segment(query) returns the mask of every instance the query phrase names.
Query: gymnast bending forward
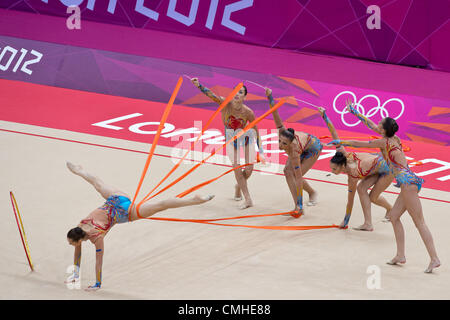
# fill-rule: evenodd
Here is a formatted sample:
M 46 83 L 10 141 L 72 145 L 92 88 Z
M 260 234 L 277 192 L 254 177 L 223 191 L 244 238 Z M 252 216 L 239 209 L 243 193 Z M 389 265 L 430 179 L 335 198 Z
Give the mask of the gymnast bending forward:
M 343 146 L 336 148 L 336 154 L 330 159 L 330 168 L 334 174 L 346 173 L 348 177 L 348 197 L 345 217 L 340 226 L 342 228 L 346 227 L 351 216 L 356 191 L 358 192 L 364 216 L 364 224 L 354 229 L 365 231 L 373 231 L 373 227 L 371 213 L 371 202 L 386 209 L 386 214 L 385 219 L 388 219 L 389 212 L 392 208 L 391 204 L 380 194 L 392 183 L 394 177 L 388 165 L 384 159 L 381 153 L 351 152 L 347 152 Z M 331 121 L 328 117 L 324 108 L 319 107 L 318 110 L 327 125 L 334 140 L 340 139 Z M 368 189 L 373 186 L 369 194 Z
M 285 165 L 284 172 L 287 183 L 295 204 L 294 211 L 301 215 L 303 213 L 303 189 L 307 191 L 309 196 L 309 200 L 307 204 L 311 206 L 317 204 L 317 193 L 303 177 L 312 167 L 319 157 L 323 147 L 319 139 L 313 135 L 303 132 L 297 132 L 291 128 L 286 129 L 280 116 L 277 109 L 273 113 L 273 119 L 278 130 L 279 140 L 279 148 L 287 153 L 288 159 Z M 266 88 L 266 92 L 271 108 L 275 105 L 271 89 Z
M 106 201 L 103 205 L 93 211 L 74 228 L 67 233 L 67 239 L 70 245 L 75 246 L 74 261 L 75 271 L 66 283 L 78 281 L 81 258 L 81 247 L 83 241 L 89 240 L 96 246 L 96 283 L 85 290 L 99 290 L 102 282 L 102 266 L 104 250 L 104 238 L 111 228 L 116 224 L 131 222 L 143 218 L 149 217 L 161 211 L 168 209 L 202 204 L 212 199 L 215 196 L 195 196 L 189 199 L 183 199 L 175 198 L 152 203 L 146 202 L 140 206 L 138 215 L 135 204 L 131 209 L 131 204 L 130 197 L 123 192 L 115 188 L 105 184 L 102 180 L 86 171 L 80 166 L 67 162 L 68 169 L 73 173 L 81 177 L 92 185 L 102 196 Z
M 397 184 L 401 190 L 389 214 L 390 220 L 393 226 L 397 248 L 396 256 L 387 263 L 393 265 L 406 263 L 405 250 L 405 234 L 403 226 L 400 219 L 404 212 L 408 211 L 424 243 L 431 260 L 425 272 L 430 273 L 436 268 L 440 266 L 440 261 L 437 255 L 432 235 L 428 227 L 425 222 L 421 202 L 418 194 L 423 184 L 424 180 L 414 174 L 409 167 L 406 159 L 400 139 L 395 134 L 399 128 L 394 118 L 387 117 L 381 120 L 378 125 L 358 112 L 352 105 L 348 105 L 347 110 L 356 116 L 371 129 L 382 135 L 381 139 L 369 141 L 354 141 L 334 140 L 329 144 L 340 146 L 345 146 L 369 148 L 379 148 L 384 158 L 394 173 Z

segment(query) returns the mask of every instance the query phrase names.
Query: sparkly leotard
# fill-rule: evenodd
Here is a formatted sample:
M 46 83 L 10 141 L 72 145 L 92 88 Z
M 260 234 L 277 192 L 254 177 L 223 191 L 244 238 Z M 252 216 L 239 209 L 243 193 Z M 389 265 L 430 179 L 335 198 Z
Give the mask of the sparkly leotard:
M 352 152 L 347 154 L 347 159 L 356 162 L 356 168 L 354 168 L 353 172 L 349 173 L 348 175 L 354 178 L 361 179 L 365 178 L 371 175 L 377 174 L 380 176 L 382 176 L 390 174 L 390 169 L 386 162 L 383 158 L 381 154 L 375 153 L 376 154 L 371 154 L 373 157 L 363 160 L 359 158 L 358 153 Z M 369 169 L 364 171 L 362 167 L 363 167 L 362 162 L 369 162 L 370 164 Z
M 306 133 L 307 137 L 307 141 L 306 141 L 305 145 L 302 145 L 298 135 L 295 135 L 297 141 L 299 145 L 300 149 L 299 154 L 300 152 L 300 158 L 301 160 L 309 158 L 315 156 L 320 153 L 323 147 L 323 146 L 319 139 L 316 137 L 312 135 Z
M 247 123 L 249 121 L 241 118 L 237 118 L 232 115 L 231 115 L 226 119 L 225 126 L 225 131 L 226 141 L 230 140 L 236 135 L 238 130 L 244 129 Z M 248 145 L 250 140 L 248 135 L 245 136 L 235 140 L 234 141 L 233 143 L 235 148 L 237 149 L 238 145 L 238 139 L 242 146 L 246 146 Z
M 88 225 L 91 229 L 87 232 L 89 240 L 93 243 L 100 237 L 104 237 L 115 224 L 129 222 L 129 215 L 128 210 L 131 203 L 130 199 L 124 196 L 114 195 L 109 197 L 101 207 L 95 210 L 84 219 L 80 223 L 78 226 Z
M 391 169 L 395 176 L 397 182 L 396 186 L 399 187 L 403 184 L 416 184 L 420 192 L 421 187 L 424 182 L 424 180 L 416 175 L 412 172 L 408 165 L 405 166 L 395 161 L 395 154 L 404 156 L 403 150 L 401 142 L 399 147 L 393 144 L 390 144 L 389 139 L 386 139 L 386 149 L 383 153 L 383 157 L 389 165 Z
M 248 121 L 241 118 L 237 118 L 232 115 L 231 115 L 227 118 L 225 127 L 228 129 L 234 129 L 232 130 L 242 129 L 244 128 L 247 122 Z

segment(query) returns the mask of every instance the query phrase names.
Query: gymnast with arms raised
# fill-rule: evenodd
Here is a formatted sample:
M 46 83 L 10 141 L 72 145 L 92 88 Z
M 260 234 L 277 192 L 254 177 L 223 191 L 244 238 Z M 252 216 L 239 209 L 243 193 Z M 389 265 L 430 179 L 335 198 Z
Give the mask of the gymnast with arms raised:
M 396 241 L 397 251 L 396 256 L 387 263 L 393 265 L 406 263 L 405 250 L 405 235 L 403 226 L 400 219 L 404 212 L 408 211 L 424 243 L 431 260 L 425 272 L 430 273 L 436 268 L 440 266 L 440 261 L 437 255 L 432 235 L 428 227 L 425 222 L 420 199 L 418 194 L 423 184 L 424 180 L 414 174 L 409 167 L 402 146 L 401 141 L 395 134 L 398 130 L 398 125 L 393 118 L 387 117 L 381 120 L 377 126 L 374 122 L 359 113 L 351 104 L 347 106 L 347 110 L 356 116 L 371 129 L 377 133 L 383 135 L 381 139 L 369 141 L 341 140 L 333 140 L 330 144 L 338 146 L 345 146 L 369 148 L 376 148 L 380 149 L 385 160 L 390 167 L 401 190 L 389 214 L 390 220 L 393 226 Z
M 357 152 L 347 152 L 342 145 L 336 148 L 336 154 L 330 159 L 330 168 L 334 174 L 346 173 L 348 177 L 348 197 L 345 217 L 343 221 L 340 225 L 340 228 L 345 228 L 348 224 L 352 211 L 356 190 L 359 196 L 364 215 L 364 224 L 354 229 L 356 230 L 373 231 L 373 227 L 371 215 L 371 202 L 386 209 L 386 219 L 388 218 L 388 214 L 392 207 L 386 199 L 380 194 L 392 183 L 394 177 L 388 165 L 381 154 Z M 324 108 L 319 107 L 318 110 L 328 127 L 333 139 L 338 140 L 339 138 L 334 126 L 328 117 Z M 368 194 L 368 189 L 373 186 L 373 189 Z
M 317 202 L 317 193 L 303 177 L 312 167 L 319 157 L 323 146 L 318 138 L 307 133 L 301 132 L 296 132 L 291 128 L 286 129 L 280 116 L 277 109 L 273 113 L 273 118 L 279 133 L 279 149 L 285 151 L 288 157 L 284 170 L 284 174 L 295 205 L 294 210 L 299 215 L 303 215 L 303 189 L 307 191 L 309 195 L 309 200 L 308 205 L 315 205 Z M 275 105 L 271 89 L 266 88 L 266 92 L 271 108 Z
M 147 202 L 143 203 L 139 209 L 139 216 L 136 210 L 136 204 L 131 208 L 130 196 L 115 188 L 105 184 L 102 180 L 86 171 L 80 166 L 67 162 L 68 169 L 73 173 L 81 177 L 92 185 L 101 195 L 106 201 L 102 206 L 94 210 L 74 228 L 67 233 L 67 239 L 70 245 L 75 246 L 74 261 L 75 270 L 72 275 L 66 282 L 74 282 L 79 280 L 79 271 L 81 259 L 81 247 L 83 241 L 89 240 L 96 246 L 96 283 L 85 290 L 99 290 L 102 282 L 102 268 L 104 249 L 104 238 L 109 231 L 115 224 L 135 221 L 139 219 L 149 217 L 161 211 L 168 209 L 202 204 L 212 199 L 215 196 L 195 196 L 189 199 L 182 199 L 176 198 L 153 203 Z
M 255 120 L 254 112 L 243 103 L 247 94 L 247 89 L 244 85 L 232 100 L 221 112 L 222 120 L 225 127 L 225 133 L 226 141 L 230 140 L 250 122 Z M 251 163 L 250 154 L 253 150 L 249 148 L 254 148 L 254 144 L 249 141 L 255 141 L 259 149 L 259 154 L 261 158 L 261 162 L 265 164 L 264 153 L 257 126 L 255 126 L 247 133 L 251 136 L 245 134 L 240 138 L 234 141 L 234 143 L 227 146 L 227 155 L 229 156 L 234 169 L 239 166 L 240 154 L 239 144 L 244 148 L 245 159 L 246 163 Z M 254 206 L 248 188 L 247 182 L 253 171 L 255 165 L 249 164 L 245 168 L 234 170 L 236 180 L 234 200 L 238 201 L 242 200 L 241 191 L 244 196 L 245 202 L 240 208 L 245 209 Z M 226 98 L 216 95 L 209 89 L 200 84 L 197 77 L 190 80 L 204 94 L 216 103 L 221 104 Z M 252 138 L 256 135 L 256 139 Z

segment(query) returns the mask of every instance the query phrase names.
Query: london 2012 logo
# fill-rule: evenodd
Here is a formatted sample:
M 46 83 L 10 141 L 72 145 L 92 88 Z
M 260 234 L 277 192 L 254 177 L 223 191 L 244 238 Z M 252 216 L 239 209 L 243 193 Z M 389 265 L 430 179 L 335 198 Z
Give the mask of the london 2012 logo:
M 240 24 L 232 20 L 231 15 L 245 9 L 253 7 L 255 0 L 241 0 L 226 4 L 222 9 L 218 10 L 219 0 L 210 0 L 205 26 L 208 30 L 213 30 L 214 24 L 218 24 L 215 20 L 219 20 L 222 26 L 242 35 L 245 35 L 246 30 L 246 26 Z M 197 17 L 200 0 L 194 0 L 190 1 L 190 7 L 187 14 L 177 11 L 177 4 L 183 5 L 182 1 L 174 0 L 168 0 L 168 4 L 166 16 L 188 27 L 201 20 L 203 21 L 205 17 Z M 161 13 L 145 6 L 144 0 L 134 0 L 135 5 L 134 11 L 154 21 L 158 21 Z M 85 0 L 60 0 L 61 3 L 72 10 L 76 10 Z M 114 15 L 116 10 L 117 0 L 108 0 L 107 12 Z M 71 16 L 72 19 L 77 17 L 78 21 L 78 27 L 74 27 L 72 23 L 67 24 L 69 29 L 81 29 L 79 26 L 80 11 L 77 11 L 75 16 Z M 88 0 L 86 6 L 88 10 L 94 11 L 96 0 Z M 222 14 L 222 18 L 216 16 L 218 12 Z M 41 0 L 44 2 L 48 4 L 48 0 Z M 146 1 L 148 5 L 152 1 Z M 129 3 L 133 3 L 133 1 L 128 0 Z M 130 19 L 126 12 L 124 14 Z M 124 11 L 123 6 L 121 11 Z
M 387 100 L 382 104 L 380 98 L 373 94 L 369 94 L 364 96 L 358 100 L 355 94 L 351 91 L 342 91 L 334 98 L 333 103 L 333 108 L 335 112 L 341 115 L 341 119 L 343 124 L 349 127 L 353 127 L 359 124 L 362 121 L 357 119 L 357 122 L 350 123 L 345 119 L 345 115 L 349 113 L 346 109 L 345 105 L 337 105 L 337 100 L 342 96 L 347 95 L 346 99 L 351 98 L 355 108 L 363 115 L 368 118 L 372 117 L 379 113 L 382 118 L 391 117 L 397 120 L 403 115 L 405 107 L 404 103 L 401 99 L 397 98 L 391 98 Z M 375 100 L 376 104 L 375 106 L 371 108 L 366 112 L 366 108 L 363 107 L 363 102 L 369 99 Z M 394 104 L 400 104 L 400 110 L 397 115 L 393 113 L 397 108 L 394 107 L 394 111 L 389 112 L 387 108 Z M 354 119 L 356 117 L 351 117 Z

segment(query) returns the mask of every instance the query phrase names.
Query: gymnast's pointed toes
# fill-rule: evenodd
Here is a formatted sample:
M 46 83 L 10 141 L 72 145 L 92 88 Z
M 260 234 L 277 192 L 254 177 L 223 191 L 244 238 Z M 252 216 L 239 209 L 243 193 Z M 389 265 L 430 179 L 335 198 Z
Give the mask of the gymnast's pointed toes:
M 79 174 L 82 170 L 82 167 L 80 165 L 76 165 L 70 162 L 71 161 L 66 161 L 66 165 L 69 170 L 73 173 L 75 174 Z
M 205 201 L 209 201 L 213 199 L 215 196 L 216 195 L 209 195 L 205 196 L 202 196 L 201 199 Z
M 69 170 L 73 171 L 73 170 L 75 166 L 72 162 L 66 160 L 66 166 Z

